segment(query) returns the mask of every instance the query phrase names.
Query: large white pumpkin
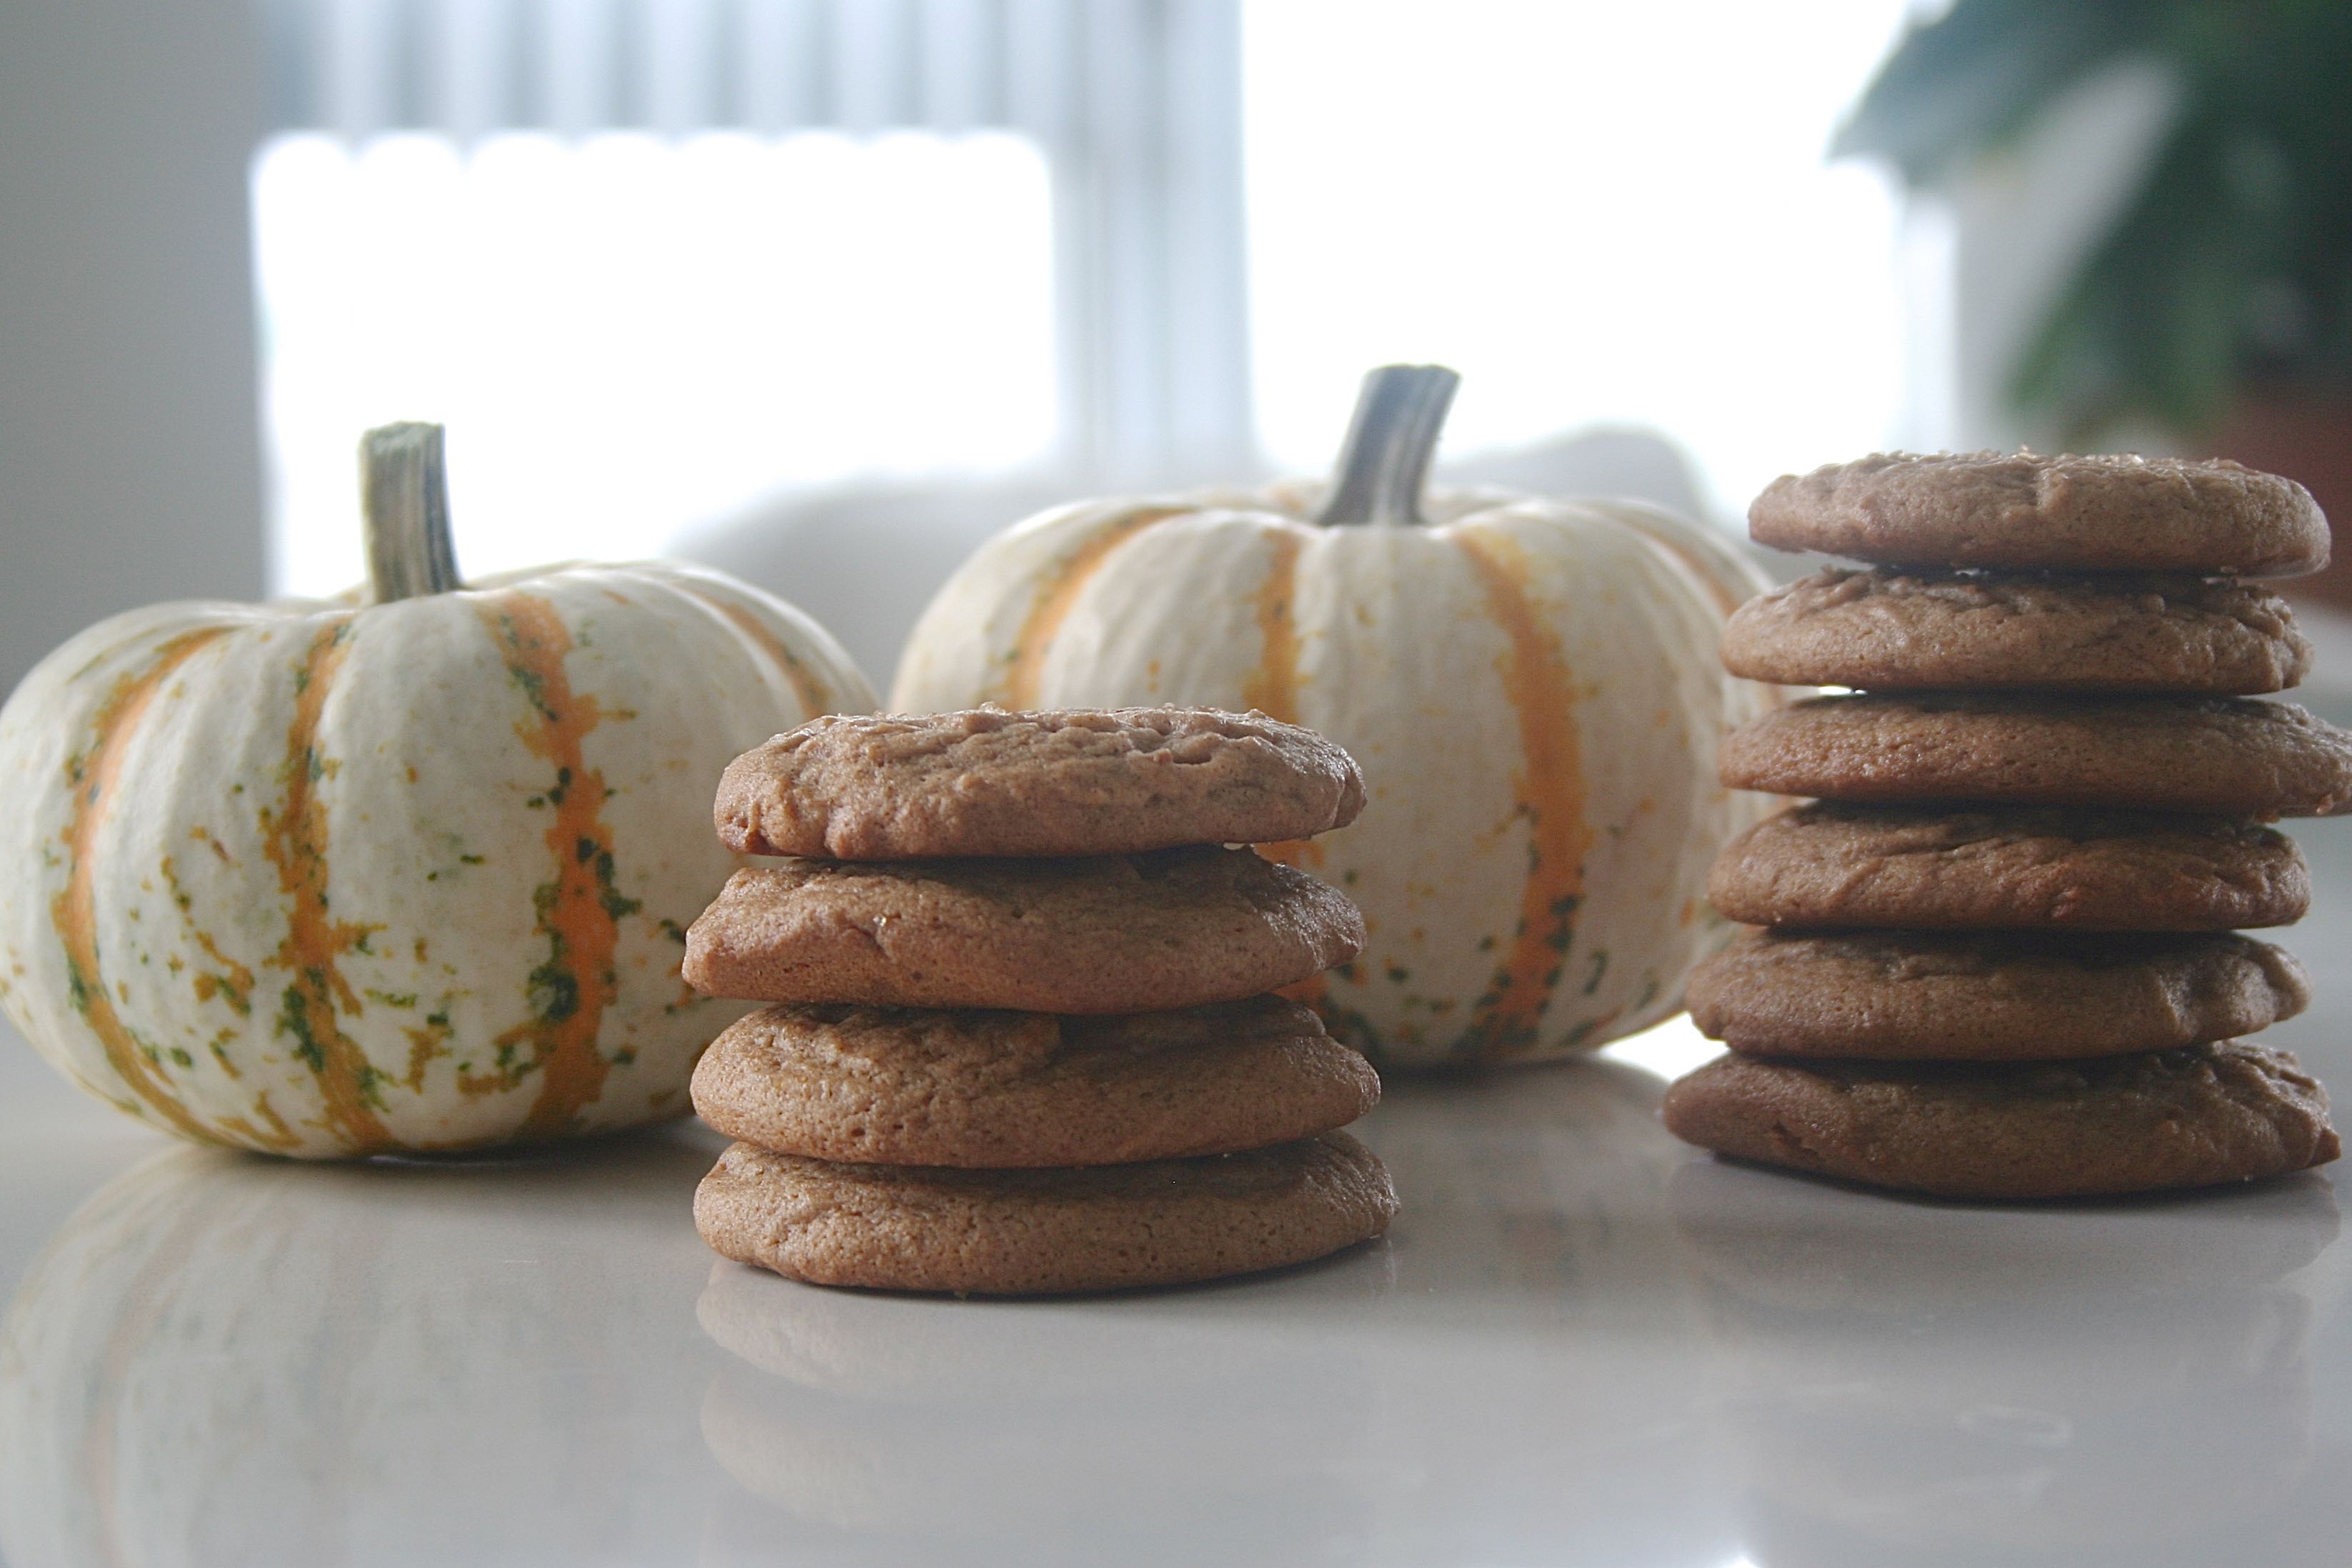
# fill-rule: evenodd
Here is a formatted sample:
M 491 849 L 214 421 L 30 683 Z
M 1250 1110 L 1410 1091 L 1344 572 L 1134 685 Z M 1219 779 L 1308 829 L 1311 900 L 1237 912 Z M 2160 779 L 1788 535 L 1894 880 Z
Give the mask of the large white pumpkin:
M 759 740 L 824 712 L 871 710 L 873 692 L 835 642 L 791 606 L 722 575 L 680 565 L 570 566 L 450 588 L 446 518 L 435 507 L 374 507 L 377 602 L 173 603 L 119 615 L 72 638 L 26 677 L 0 716 L 0 999 L 28 1039 L 74 1082 L 131 1113 L 188 1138 L 307 1157 L 463 1147 L 610 1129 L 679 1113 L 695 1055 L 741 1007 L 699 1000 L 678 978 L 685 929 L 739 862 L 713 837 L 709 795 L 727 761 Z
M 1725 676 L 1716 652 L 1724 618 L 1766 583 L 1742 556 L 1703 528 L 1637 502 L 1544 500 L 1494 492 L 1436 493 L 1423 503 L 1423 481 L 1454 377 L 1437 368 L 1391 367 L 1371 376 L 1334 487 L 1079 503 L 1026 520 L 982 548 L 938 595 L 911 636 L 890 702 L 896 711 L 1179 703 L 1255 709 L 1315 728 L 1348 747 L 1364 768 L 1371 800 L 1357 824 L 1324 838 L 1271 850 L 1341 885 L 1365 910 L 1371 943 L 1360 958 L 1309 989 L 1333 1027 L 1392 1065 L 1539 1056 L 1596 1047 L 1675 1012 L 1687 969 L 1728 934 L 1702 895 L 1706 866 L 1728 837 L 1765 814 L 1767 799 L 1724 790 L 1715 777 L 1719 737 L 1779 698 L 1771 689 Z

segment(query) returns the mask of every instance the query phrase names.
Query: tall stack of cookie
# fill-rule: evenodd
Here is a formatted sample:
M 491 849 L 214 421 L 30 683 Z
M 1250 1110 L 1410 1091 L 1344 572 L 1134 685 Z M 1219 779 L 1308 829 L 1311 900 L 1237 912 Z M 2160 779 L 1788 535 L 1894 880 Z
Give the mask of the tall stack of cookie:
M 737 1140 L 698 1191 L 697 1225 L 721 1254 L 816 1283 L 976 1293 L 1078 1291 L 1196 1281 L 1303 1261 L 1381 1233 L 1396 1207 L 1387 1173 L 1342 1127 L 1372 1107 L 1380 1082 L 1361 1055 L 1328 1036 L 1312 1010 L 1271 993 L 1355 956 L 1365 938 L 1360 912 L 1338 890 L 1239 845 L 1304 838 L 1347 823 L 1365 800 L 1353 760 L 1318 735 L 1260 716 L 1174 708 L 1016 714 L 991 708 L 929 717 L 823 718 L 745 754 L 724 775 L 715 811 L 721 839 L 741 852 L 796 858 L 739 872 L 688 934 L 685 975 L 706 993 L 769 1002 L 716 1040 L 692 1081 L 702 1118 Z
M 2250 699 L 2300 681 L 2311 656 L 2284 601 L 2242 579 L 2315 571 L 2327 559 L 2327 523 L 2300 486 L 2230 463 L 1992 454 L 1879 456 L 1776 481 L 1753 505 L 1750 532 L 1762 544 L 1855 558 L 1749 602 L 1727 624 L 1723 658 L 1733 674 L 1772 683 L 1858 688 L 1793 704 L 1730 737 L 1720 758 L 1727 785 L 1811 799 L 1750 830 L 1716 862 L 1709 896 L 1727 917 L 1759 927 L 1694 973 L 1688 992 L 1696 1022 L 1733 1049 L 1668 1091 L 1666 1124 L 1685 1140 L 1738 1155 L 1895 1188 L 1982 1199 L 2116 1194 L 2276 1176 L 2337 1157 L 2325 1090 L 2284 1053 L 2235 1039 L 2303 1009 L 2308 980 L 2289 954 L 2233 930 L 2288 924 L 2305 913 L 2310 878 L 2300 851 L 2264 821 L 2352 806 L 2352 738 L 2290 704 Z

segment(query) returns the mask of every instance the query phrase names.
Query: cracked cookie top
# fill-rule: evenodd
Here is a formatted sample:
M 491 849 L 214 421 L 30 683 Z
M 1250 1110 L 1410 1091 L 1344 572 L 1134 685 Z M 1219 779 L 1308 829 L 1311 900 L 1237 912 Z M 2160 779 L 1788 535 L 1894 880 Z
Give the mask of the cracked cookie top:
M 2295 685 L 2310 669 L 2312 651 L 2284 599 L 2259 587 L 2195 577 L 2122 574 L 2100 578 L 1831 568 L 1751 600 L 1729 618 L 1721 644 L 1724 663 L 1733 674 L 1768 682 L 1904 691 L 1972 688 L 2234 695 L 2270 693 Z
M 692 1081 L 696 1111 L 717 1130 L 770 1150 L 834 1161 L 988 1168 L 1087 1166 L 1230 1153 L 1314 1135 L 1357 1120 L 1378 1102 L 1379 1080 L 1360 1054 L 1331 1039 L 1311 1009 L 1276 996 L 1174 1010 L 1101 1016 L 799 1004 L 766 1007 L 730 1026 L 702 1057 Z
M 2329 560 L 2328 522 L 2307 491 L 2294 481 L 2227 461 L 1985 451 L 1970 454 L 1881 454 L 1774 480 L 1750 506 L 1750 533 L 1758 542 L 1784 549 L 1818 551 L 1885 564 L 1965 566 L 2008 570 L 2168 570 L 2251 576 L 2294 576 L 2319 570 Z
M 1664 1099 L 1664 1124 L 1680 1138 L 1720 1153 L 1880 1186 L 1964 1198 L 2021 1199 L 2106 1195 L 2211 1185 L 2279 1175 L 2335 1160 L 2341 1151 L 2324 1088 L 2286 1053 L 2243 1041 L 2226 1040 L 2179 1050 L 2077 1061 L 2037 1063 L 1811 1062 L 1727 1055 L 1675 1082 Z
M 1259 715 L 1172 707 L 1017 712 L 984 707 L 933 716 L 824 716 L 740 756 L 723 775 L 713 811 L 719 838 L 737 852 L 859 860 L 1130 853 L 1189 844 L 1270 842 L 1307 837 L 1348 824 L 1364 806 L 1364 783 L 1348 753 L 1317 733 Z
M 750 999 L 942 1008 L 1001 1008 L 1075 1014 L 1140 1011 L 1237 999 L 1297 981 L 1356 956 L 1366 938 L 1361 915 L 1344 894 L 1307 874 L 1245 850 L 1202 846 L 1141 854 L 1057 859 L 848 862 L 797 861 L 739 871 L 688 933 L 684 977 L 705 993 Z
M 2039 807 L 1963 810 L 1934 806 L 1861 805 L 1820 801 L 1770 817 L 1728 844 L 1711 870 L 1708 896 L 1720 914 L 1744 924 L 1802 929 L 2207 931 L 2289 924 L 2302 917 L 2311 898 L 2308 863 L 2294 841 L 2268 828 L 2230 818 Z

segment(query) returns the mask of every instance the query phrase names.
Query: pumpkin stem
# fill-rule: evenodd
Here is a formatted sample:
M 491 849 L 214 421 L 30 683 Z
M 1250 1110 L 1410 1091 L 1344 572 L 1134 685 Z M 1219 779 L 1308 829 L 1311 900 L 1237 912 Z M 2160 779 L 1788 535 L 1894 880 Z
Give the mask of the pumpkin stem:
M 1371 370 L 1365 378 L 1325 504 L 1315 520 L 1328 526 L 1377 524 L 1414 525 L 1425 523 L 1420 505 L 1426 476 L 1460 377 L 1454 371 L 1439 365 L 1387 365 Z
M 371 429 L 362 438 L 360 448 L 370 602 L 378 603 L 453 591 L 463 586 L 455 561 L 444 462 L 444 427 L 436 423 L 404 422 Z

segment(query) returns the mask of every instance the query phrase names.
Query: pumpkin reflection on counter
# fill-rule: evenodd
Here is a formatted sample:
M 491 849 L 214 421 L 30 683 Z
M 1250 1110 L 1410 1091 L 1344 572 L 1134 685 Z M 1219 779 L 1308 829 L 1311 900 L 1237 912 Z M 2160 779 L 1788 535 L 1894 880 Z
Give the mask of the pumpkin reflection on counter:
M 891 698 L 894 711 L 942 711 L 993 702 L 1018 708 L 1181 703 L 1258 710 L 1330 736 L 1363 764 L 1371 800 L 1359 823 L 1313 842 L 1267 848 L 1342 886 L 1366 912 L 1371 945 L 1358 961 L 1309 988 L 1333 1028 L 1390 1066 L 1549 1056 L 1597 1048 L 1676 1011 L 1687 969 L 1729 935 L 1702 897 L 1710 857 L 1770 805 L 1719 788 L 1714 760 L 1720 735 L 1778 699 L 1768 688 L 1724 676 L 1715 650 L 1729 611 L 1767 585 L 1734 545 L 1639 502 L 1546 500 L 1485 490 L 1423 495 L 1423 479 L 1456 379 L 1440 367 L 1392 366 L 1372 372 L 1331 487 L 1085 502 L 1030 518 L 983 546 L 937 596 L 910 638 Z
M 669 1562 L 698 1526 L 705 1469 L 695 1426 L 693 1295 L 708 1251 L 681 1218 L 680 1197 L 713 1157 L 709 1136 L 680 1127 L 604 1141 L 454 1161 L 384 1160 L 306 1166 L 192 1147 L 164 1147 L 102 1187 L 68 1218 L 30 1266 L 0 1322 L 0 1559 L 15 1568 L 108 1568 L 131 1563 L 316 1568 L 321 1564 Z
M 790 605 L 718 573 L 681 565 L 564 566 L 460 584 L 450 549 L 437 426 L 404 425 L 371 434 L 367 480 L 371 584 L 342 601 L 163 604 L 113 618 L 71 639 L 25 679 L 0 716 L 0 997 L 26 1036 L 78 1086 L 188 1139 L 307 1157 L 475 1146 L 600 1131 L 682 1113 L 694 1056 L 742 1007 L 698 999 L 678 979 L 684 930 L 740 862 L 713 841 L 707 811 L 710 782 L 740 750 L 819 713 L 871 710 L 873 692 L 832 637 Z

